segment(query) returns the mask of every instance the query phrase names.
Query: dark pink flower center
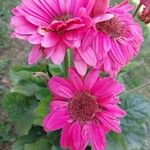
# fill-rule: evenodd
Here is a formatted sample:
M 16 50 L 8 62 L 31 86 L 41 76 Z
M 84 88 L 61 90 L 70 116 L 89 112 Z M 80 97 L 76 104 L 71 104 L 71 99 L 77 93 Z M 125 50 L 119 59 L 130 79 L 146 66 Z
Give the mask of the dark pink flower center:
M 97 30 L 101 32 L 109 34 L 110 37 L 115 38 L 121 37 L 126 32 L 125 27 L 125 25 L 116 17 L 113 18 L 109 20 L 98 23 L 96 25 Z
M 55 17 L 55 20 L 62 21 L 66 22 L 67 21 L 73 17 L 72 14 L 68 13 L 63 13 L 65 14 Z
M 98 104 L 96 100 L 96 97 L 86 92 L 81 92 L 83 93 L 79 93 L 74 96 L 71 100 L 69 104 L 69 109 L 72 119 L 77 120 L 82 123 L 84 123 L 93 119 L 94 119 L 96 112 L 98 112 L 100 110 Z

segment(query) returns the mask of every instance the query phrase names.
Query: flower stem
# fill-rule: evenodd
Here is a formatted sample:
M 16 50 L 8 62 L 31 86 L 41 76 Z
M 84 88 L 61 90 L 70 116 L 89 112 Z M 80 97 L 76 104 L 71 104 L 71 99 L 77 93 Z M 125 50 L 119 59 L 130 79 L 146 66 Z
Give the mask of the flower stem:
M 64 66 L 64 75 L 67 76 L 68 74 L 68 69 L 71 65 L 71 55 L 70 57 L 71 53 L 70 55 L 70 49 L 67 49 L 67 52 L 65 57 Z
M 142 5 L 142 3 L 140 2 L 137 7 L 134 13 L 133 12 L 133 16 L 134 18 L 137 14 Z
M 49 65 L 47 63 L 46 66 L 46 70 L 50 78 L 51 76 L 52 78 L 52 75 L 49 69 Z

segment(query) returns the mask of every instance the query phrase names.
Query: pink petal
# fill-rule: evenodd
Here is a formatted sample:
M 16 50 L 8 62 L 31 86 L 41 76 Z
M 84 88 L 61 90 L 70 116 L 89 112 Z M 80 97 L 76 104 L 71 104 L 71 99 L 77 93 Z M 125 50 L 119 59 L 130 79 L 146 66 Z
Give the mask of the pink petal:
M 100 98 L 101 97 L 102 99 L 104 95 L 104 98 L 107 94 L 108 95 L 112 94 L 117 95 L 123 91 L 124 90 L 124 86 L 121 84 L 115 81 L 114 79 L 107 77 L 108 78 L 104 78 L 98 81 L 97 82 L 94 87 L 93 87 L 91 91 L 93 92 L 93 94 Z
M 109 20 L 113 18 L 115 16 L 112 14 L 103 14 L 105 15 L 100 15 L 96 17 L 93 18 L 92 23 L 93 24 L 95 25 L 97 23 Z
M 120 123 L 116 118 L 116 120 L 113 118 L 108 117 L 104 114 L 106 113 L 101 113 L 99 116 L 99 120 L 100 120 L 102 124 L 108 128 L 109 128 L 115 132 L 120 133 L 121 133 L 120 124 Z
M 65 148 L 69 148 L 75 150 L 84 150 L 86 148 L 87 142 L 87 138 L 88 140 L 87 136 L 86 138 L 84 137 L 83 139 L 82 132 L 82 128 L 80 124 L 76 122 L 77 123 L 70 124 L 72 125 L 67 126 L 64 128 L 63 128 L 61 136 L 61 141 L 60 141 L 62 148 L 67 149 Z
M 50 47 L 52 48 L 46 48 L 44 51 L 44 56 L 47 58 L 45 59 L 49 59 L 52 55 L 55 50 L 55 47 Z
M 63 43 L 61 42 L 56 45 L 55 46 L 55 50 L 51 56 L 51 58 L 53 62 L 54 63 L 58 65 L 61 64 L 64 59 L 66 50 L 67 50 L 67 46 Z
M 94 150 L 105 150 L 106 145 L 106 141 L 105 134 L 103 129 L 100 125 L 96 124 L 94 122 L 90 124 L 89 127 L 89 131 L 90 141 L 92 145 L 93 149 Z
M 69 76 L 71 79 L 77 91 L 79 91 L 83 90 L 83 84 L 81 76 L 80 76 L 74 68 L 70 68 L 69 71 Z
M 43 39 L 41 45 L 46 48 L 52 47 L 56 45 L 58 43 L 59 39 L 56 35 L 57 34 L 50 33 L 46 35 L 43 37 Z
M 108 56 L 104 59 L 103 66 L 104 64 L 104 69 L 107 73 L 111 72 L 112 68 L 112 63 L 109 57 Z
M 118 42 L 112 41 L 112 47 L 111 51 L 114 56 L 114 57 L 119 63 L 123 65 L 124 63 L 125 65 L 126 59 L 125 61 L 125 56 L 124 56 L 122 51 L 123 51 L 120 46 L 120 44 L 116 43 Z
M 91 12 L 95 4 L 95 0 L 87 0 L 87 3 L 85 7 L 87 11 L 87 14 L 91 14 Z
M 51 102 L 50 105 L 50 110 L 53 111 L 57 111 L 59 109 L 63 108 L 67 108 L 68 106 L 68 102 L 55 100 Z
M 40 44 L 42 40 L 42 36 L 37 34 L 35 34 L 31 35 L 29 38 L 28 36 L 28 41 L 32 44 Z
M 37 27 L 33 25 L 29 24 L 25 24 L 25 25 L 20 26 L 15 29 L 15 33 L 16 32 L 20 34 L 35 34 L 37 29 Z
M 95 17 L 97 15 L 104 14 L 109 6 L 109 0 L 96 0 L 95 3 L 93 10 Z
M 37 62 L 42 56 L 42 51 L 40 49 L 40 45 L 35 45 L 32 49 L 29 55 L 28 62 L 28 64 L 32 65 L 33 64 Z
M 11 25 L 15 27 L 20 27 L 18 26 L 24 25 L 29 23 L 30 24 L 24 17 L 25 16 L 13 16 L 11 20 Z
M 60 109 L 57 111 L 52 112 L 45 117 L 43 123 L 44 130 L 47 132 L 52 131 L 53 131 L 63 128 L 67 125 L 68 125 L 68 121 L 70 118 L 69 114 L 67 109 L 61 108 L 63 109 Z
M 98 70 L 93 70 L 89 73 L 88 74 L 85 79 L 84 82 L 84 86 L 85 90 L 91 90 L 91 89 L 93 86 L 97 81 L 100 74 L 100 71 Z
M 76 49 L 74 52 L 74 61 L 75 67 L 78 73 L 82 76 L 84 76 L 86 74 L 87 70 L 87 65 L 81 57 L 79 53 L 78 53 Z
M 96 30 L 93 30 L 91 27 L 90 29 L 88 29 L 84 36 L 82 43 L 82 46 L 81 46 L 83 50 L 81 51 L 86 51 L 90 46 L 91 45 L 94 38 L 97 34 L 98 33 L 94 31 Z
M 94 52 L 91 48 L 91 47 L 87 48 L 86 50 L 82 50 L 79 48 L 78 47 L 78 51 L 83 60 L 89 65 L 91 66 L 95 66 L 97 62 L 97 60 L 96 56 Z
M 58 77 L 53 77 L 48 83 L 49 87 L 52 91 L 53 92 L 57 95 L 58 95 L 65 98 L 71 98 L 74 94 L 74 89 L 72 85 L 66 80 Z
M 120 108 L 116 105 L 106 104 L 108 105 L 104 104 L 106 105 L 102 105 L 106 108 L 106 112 L 105 113 L 112 116 L 117 117 L 125 117 L 126 116 L 126 112 L 122 109 Z

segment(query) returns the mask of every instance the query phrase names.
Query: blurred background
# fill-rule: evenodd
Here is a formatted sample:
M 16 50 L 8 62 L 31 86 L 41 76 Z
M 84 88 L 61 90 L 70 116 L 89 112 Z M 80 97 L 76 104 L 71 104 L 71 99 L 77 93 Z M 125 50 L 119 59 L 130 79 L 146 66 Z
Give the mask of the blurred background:
M 26 64 L 27 60 L 28 51 L 30 50 L 30 45 L 20 40 L 15 39 L 11 39 L 10 36 L 11 30 L 9 25 L 11 14 L 10 10 L 14 7 L 16 6 L 19 1 L 20 0 L 0 0 L 0 100 L 2 99 L 3 95 L 11 86 L 11 80 L 10 82 L 9 72 L 10 68 L 16 64 Z M 143 29 L 144 38 L 145 40 L 141 49 L 141 51 L 138 57 L 133 60 L 131 64 L 126 67 L 120 74 L 121 75 L 117 78 L 126 85 L 128 93 L 133 92 L 138 92 L 144 94 L 144 96 L 148 99 L 150 99 L 150 25 L 146 25 L 142 23 L 136 18 L 139 22 L 141 25 Z M 0 150 L 11 150 L 11 146 L 12 144 L 16 139 L 15 129 L 15 125 L 10 124 L 10 121 L 0 105 Z M 147 128 L 148 135 L 146 140 L 150 143 L 149 125 L 148 123 Z M 111 0 L 111 1 L 113 5 L 119 1 L 115 0 Z M 136 5 L 138 2 L 138 0 L 133 0 L 135 1 L 131 1 Z M 150 150 L 150 147 L 147 147 L 147 150 Z

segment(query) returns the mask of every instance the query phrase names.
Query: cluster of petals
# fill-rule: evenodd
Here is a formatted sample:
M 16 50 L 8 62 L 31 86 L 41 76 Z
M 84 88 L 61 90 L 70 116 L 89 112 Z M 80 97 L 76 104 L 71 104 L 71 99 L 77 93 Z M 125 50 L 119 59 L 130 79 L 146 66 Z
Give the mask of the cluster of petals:
M 22 3 L 20 5 L 13 9 L 14 16 L 12 17 L 11 24 L 15 30 L 12 34 L 12 37 L 14 37 L 26 40 L 33 44 L 33 47 L 29 55 L 28 63 L 33 64 L 37 62 L 40 58 L 44 57 L 51 60 L 54 64 L 61 64 L 64 59 L 66 50 L 70 48 L 73 49 L 74 61 L 75 66 L 78 72 L 83 76 L 86 74 L 88 67 L 91 67 L 103 70 L 115 76 L 120 70 L 123 67 L 131 60 L 131 58 L 137 55 L 139 51 L 142 41 L 142 31 L 140 27 L 133 19 L 133 18 L 129 12 L 134 8 L 129 4 L 128 0 L 123 0 L 125 1 L 119 4 L 114 7 L 109 7 L 109 0 L 104 1 L 102 0 L 35 0 L 22 0 Z
M 80 47 L 81 41 L 81 35 L 82 31 L 86 29 L 90 25 L 91 19 L 88 15 L 95 1 L 91 0 L 87 1 L 83 0 L 22 0 L 21 4 L 12 10 L 14 16 L 12 17 L 11 24 L 15 30 L 12 34 L 12 37 L 23 39 L 28 41 L 34 45 L 29 55 L 28 63 L 33 64 L 37 62 L 43 56 L 48 59 L 51 59 L 54 64 L 59 64 L 64 60 L 65 53 L 68 48 L 76 48 Z
M 54 77 L 48 81 L 49 88 L 53 94 L 53 99 L 50 104 L 50 112 L 45 118 L 43 122 L 43 126 L 46 132 L 49 132 L 61 129 L 61 135 L 60 144 L 63 149 L 67 149 L 68 148 L 72 150 L 84 150 L 89 143 L 92 146 L 93 150 L 105 150 L 106 146 L 106 134 L 111 130 L 115 132 L 120 133 L 121 131 L 119 118 L 125 117 L 126 112 L 120 108 L 119 108 L 118 104 L 120 103 L 118 96 L 124 89 L 124 86 L 119 83 L 112 78 L 108 77 L 99 77 L 99 70 L 93 70 L 88 73 L 85 77 L 83 77 L 77 73 L 76 69 L 70 67 L 69 71 L 69 75 L 68 79 L 58 77 Z
M 87 30 L 83 39 L 81 47 L 81 51 L 80 53 L 85 63 L 95 68 L 99 68 L 113 76 L 117 75 L 118 72 L 127 64 L 128 64 L 131 59 L 138 54 L 141 45 L 143 40 L 142 34 L 142 30 L 138 23 L 134 21 L 134 20 L 130 12 L 133 8 L 134 7 L 129 4 L 128 0 L 126 0 L 119 4 L 114 7 L 109 7 L 108 3 L 103 4 L 103 0 L 97 0 L 97 1 L 96 5 L 95 5 L 91 15 L 93 16 L 92 22 L 92 26 Z M 91 56 L 88 57 L 88 60 L 86 54 L 85 56 L 83 55 L 89 52 L 87 51 L 91 51 L 94 52 L 93 58 L 91 60 L 90 58 Z M 76 67 L 77 69 L 81 69 L 77 66 Z M 93 61 L 92 63 L 90 62 Z

